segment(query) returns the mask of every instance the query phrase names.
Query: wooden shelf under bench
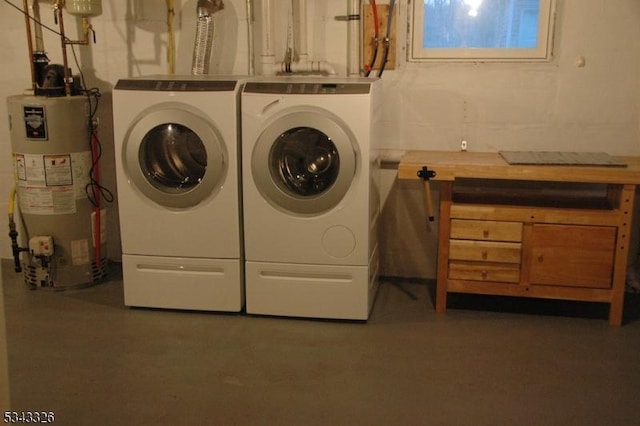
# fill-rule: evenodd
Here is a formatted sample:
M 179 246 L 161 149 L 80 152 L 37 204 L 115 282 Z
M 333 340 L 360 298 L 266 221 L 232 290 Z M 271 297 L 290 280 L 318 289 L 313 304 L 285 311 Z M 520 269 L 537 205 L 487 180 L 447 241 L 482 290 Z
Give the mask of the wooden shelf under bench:
M 432 180 L 440 183 L 440 191 L 436 311 L 442 313 L 446 311 L 447 296 L 449 292 L 573 300 L 606 303 L 610 304 L 609 323 L 613 326 L 621 326 L 632 217 L 636 187 L 640 182 L 640 157 L 618 157 L 627 167 L 544 165 L 510 165 L 497 153 L 446 152 L 442 151 L 413 151 L 405 154 L 400 162 L 398 174 L 400 179 L 420 179 L 428 169 Z M 429 189 L 424 193 L 430 197 Z

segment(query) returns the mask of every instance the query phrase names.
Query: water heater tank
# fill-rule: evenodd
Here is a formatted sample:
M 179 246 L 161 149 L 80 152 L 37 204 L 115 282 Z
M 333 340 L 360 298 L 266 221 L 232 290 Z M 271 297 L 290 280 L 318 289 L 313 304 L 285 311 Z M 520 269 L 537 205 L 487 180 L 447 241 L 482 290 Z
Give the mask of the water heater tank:
M 8 96 L 7 101 L 15 174 L 15 181 L 21 220 L 23 247 L 28 242 L 29 251 L 20 257 L 27 284 L 34 286 L 66 287 L 90 284 L 100 281 L 106 273 L 106 213 L 104 209 L 98 212 L 86 195 L 86 187 L 90 182 L 90 172 L 93 161 L 91 149 L 90 110 L 89 100 L 84 96 L 50 97 L 27 95 Z
M 102 7 L 101 0 L 66 0 L 65 5 L 67 12 L 73 15 L 85 17 L 90 17 L 97 16 L 102 14 Z

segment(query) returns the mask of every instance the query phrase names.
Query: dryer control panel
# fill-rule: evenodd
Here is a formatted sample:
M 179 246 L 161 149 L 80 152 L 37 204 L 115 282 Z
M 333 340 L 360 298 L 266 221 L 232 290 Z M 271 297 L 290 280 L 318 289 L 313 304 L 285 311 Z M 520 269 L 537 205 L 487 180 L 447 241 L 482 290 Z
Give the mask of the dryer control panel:
M 115 89 L 122 90 L 154 91 L 159 92 L 207 92 L 230 91 L 234 91 L 236 87 L 237 81 L 229 80 L 169 79 L 159 79 L 122 79 L 117 82 Z

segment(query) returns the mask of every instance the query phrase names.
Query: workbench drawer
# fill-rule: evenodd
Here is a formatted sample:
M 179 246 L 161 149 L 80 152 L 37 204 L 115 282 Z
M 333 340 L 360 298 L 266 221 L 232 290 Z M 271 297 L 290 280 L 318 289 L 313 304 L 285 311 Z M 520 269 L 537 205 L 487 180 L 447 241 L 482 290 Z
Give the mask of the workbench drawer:
M 461 261 L 449 261 L 449 279 L 473 280 L 478 281 L 487 281 L 511 283 L 518 283 L 520 280 L 520 264 L 498 263 L 471 262 Z
M 522 242 L 522 232 L 523 224 L 519 222 L 491 221 L 477 220 L 451 219 L 451 227 L 450 238 L 455 239 L 483 240 L 490 241 L 497 241 L 518 242 Z
M 488 262 L 510 263 L 519 264 L 521 260 L 522 243 L 486 241 L 452 239 L 449 243 L 449 259 L 454 260 L 462 260 Z

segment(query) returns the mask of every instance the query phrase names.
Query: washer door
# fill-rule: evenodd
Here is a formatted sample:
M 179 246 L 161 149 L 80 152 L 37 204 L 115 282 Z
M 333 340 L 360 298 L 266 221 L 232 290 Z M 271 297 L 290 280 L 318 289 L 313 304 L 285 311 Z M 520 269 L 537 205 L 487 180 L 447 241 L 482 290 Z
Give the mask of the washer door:
M 317 214 L 335 207 L 343 198 L 353 183 L 356 171 L 356 145 L 353 137 L 346 126 L 339 118 L 322 111 L 300 111 L 287 114 L 277 119 L 266 128 L 258 138 L 252 156 L 252 170 L 254 182 L 263 197 L 273 204 L 289 212 L 305 214 Z
M 157 106 L 143 114 L 132 126 L 125 139 L 123 147 L 123 164 L 134 185 L 147 197 L 157 203 L 167 207 L 186 208 L 198 204 L 221 187 L 227 172 L 227 154 L 224 143 L 215 128 L 206 120 L 185 107 L 167 106 Z

